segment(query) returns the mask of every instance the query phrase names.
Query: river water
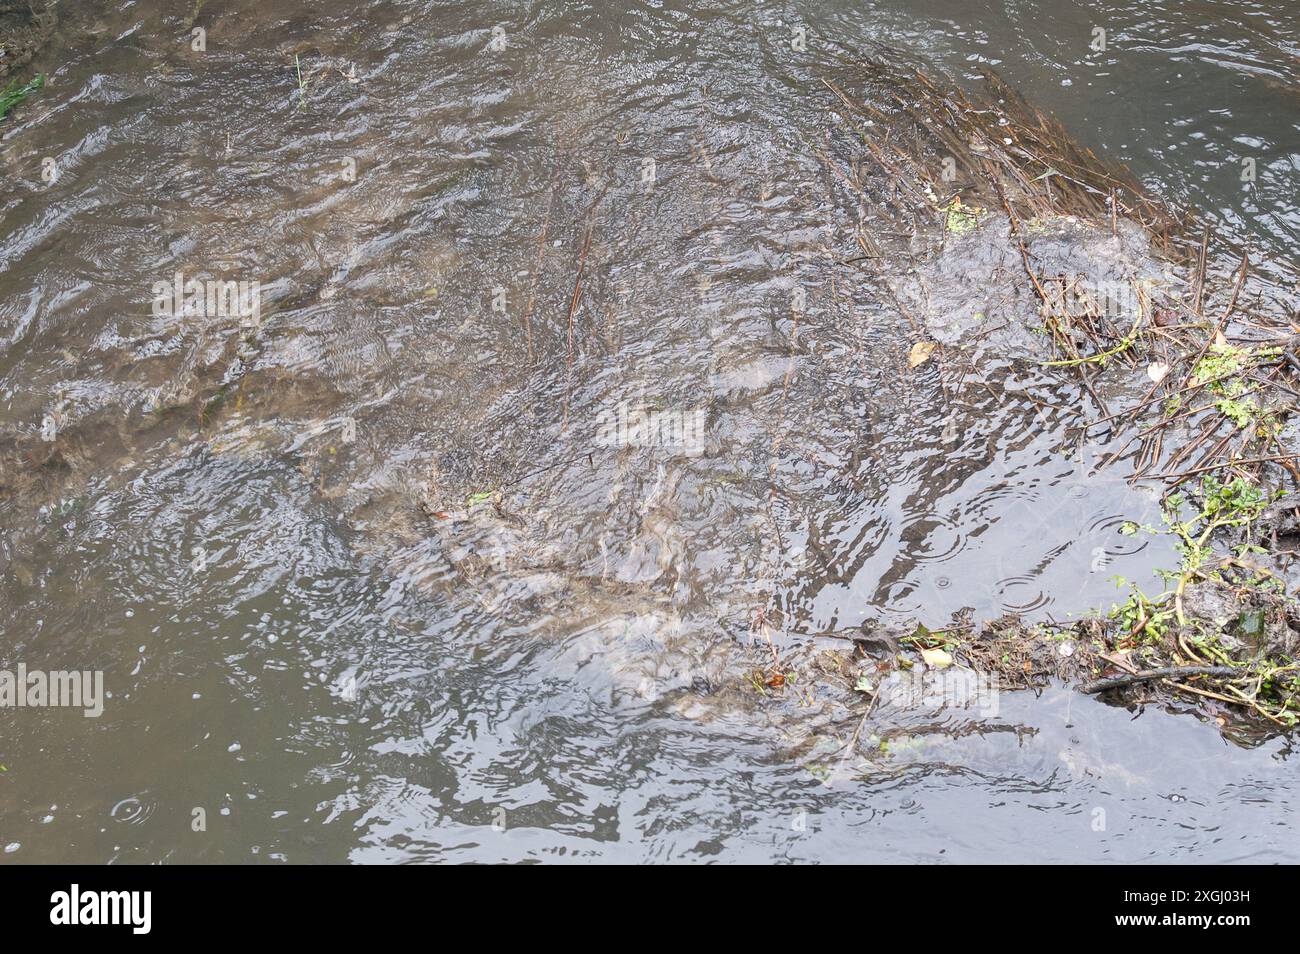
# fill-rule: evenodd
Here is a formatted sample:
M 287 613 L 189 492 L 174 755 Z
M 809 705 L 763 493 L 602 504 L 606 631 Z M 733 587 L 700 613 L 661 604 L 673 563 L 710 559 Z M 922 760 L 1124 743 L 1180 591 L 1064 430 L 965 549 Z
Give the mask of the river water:
M 1236 744 L 1190 714 L 1113 708 L 1065 689 L 999 694 L 995 710 L 887 706 L 867 714 L 852 697 L 808 709 L 736 685 L 748 659 L 798 652 L 816 635 L 914 619 L 940 627 L 956 612 L 1065 619 L 1111 604 L 1116 574 L 1145 583 L 1176 558 L 1166 547 L 1119 534 L 1123 521 L 1152 517 L 1152 495 L 1125 483 L 1123 463 L 1096 474 L 1068 430 L 1082 395 L 1035 364 L 985 350 L 908 368 L 916 327 L 854 261 L 863 213 L 841 186 L 851 158 L 822 79 L 852 82 L 844 58 L 870 49 L 969 79 L 990 64 L 1100 153 L 1123 160 L 1160 197 L 1197 206 L 1232 239 L 1284 256 L 1300 236 L 1292 186 L 1300 159 L 1300 17 L 1280 3 L 1111 3 L 921 0 L 845 4 L 208 2 L 189 13 L 148 1 L 66 15 L 55 43 L 33 63 L 51 82 L 0 126 L 0 367 L 3 668 L 104 671 L 103 716 L 59 708 L 4 710 L 0 750 L 0 858 L 6 862 L 797 861 L 1297 861 L 1289 741 Z M 158 306 L 185 280 L 258 282 L 256 315 Z

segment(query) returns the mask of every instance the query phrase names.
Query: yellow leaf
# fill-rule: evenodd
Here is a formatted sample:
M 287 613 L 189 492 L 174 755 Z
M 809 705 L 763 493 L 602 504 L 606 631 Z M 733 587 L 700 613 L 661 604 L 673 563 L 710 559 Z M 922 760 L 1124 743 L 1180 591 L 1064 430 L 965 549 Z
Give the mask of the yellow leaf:
M 909 354 L 909 367 L 915 368 L 929 360 L 937 346 L 937 342 L 927 341 L 920 341 L 913 345 Z
M 938 669 L 948 668 L 953 662 L 953 657 L 946 650 L 934 648 L 935 649 L 922 649 L 921 654 L 927 666 Z

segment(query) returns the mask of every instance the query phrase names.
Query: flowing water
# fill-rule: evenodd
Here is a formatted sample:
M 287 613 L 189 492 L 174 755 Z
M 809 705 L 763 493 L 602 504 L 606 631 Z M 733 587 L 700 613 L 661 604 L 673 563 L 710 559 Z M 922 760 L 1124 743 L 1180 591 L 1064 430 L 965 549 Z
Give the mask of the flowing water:
M 1124 520 L 1150 518 L 1155 502 L 1116 466 L 1096 474 L 1069 430 L 1084 399 L 1066 378 L 989 348 L 908 368 L 920 327 L 864 268 L 854 236 L 865 226 L 887 250 L 906 244 L 843 187 L 854 160 L 822 79 L 852 82 L 843 57 L 883 46 L 957 76 L 990 63 L 1100 152 L 1123 159 L 1160 196 L 1200 206 L 1231 235 L 1283 255 L 1300 235 L 1287 181 L 1300 162 L 1300 28 L 1282 4 L 1153 2 L 1147 4 L 931 0 L 844 4 L 199 2 L 79 7 L 35 64 L 52 82 L 0 126 L 0 401 L 1 665 L 104 671 L 104 711 L 5 709 L 0 743 L 0 860 L 22 862 L 553 860 L 1296 861 L 1289 742 L 1235 745 L 1191 715 L 1113 708 L 1064 688 L 1000 695 L 995 711 L 884 706 L 867 717 L 849 692 L 808 711 L 743 688 L 746 665 L 866 623 L 945 622 L 955 613 L 1065 618 L 1110 605 L 1115 574 L 1143 581 L 1176 558 L 1165 546 L 1120 535 Z M 258 313 L 238 316 L 171 292 L 178 280 L 259 282 Z M 961 286 L 931 288 L 900 265 L 895 288 L 914 306 L 960 299 Z M 1257 182 L 1242 184 L 1241 159 L 1256 158 Z M 1107 51 L 1090 49 L 1094 25 L 1107 29 Z

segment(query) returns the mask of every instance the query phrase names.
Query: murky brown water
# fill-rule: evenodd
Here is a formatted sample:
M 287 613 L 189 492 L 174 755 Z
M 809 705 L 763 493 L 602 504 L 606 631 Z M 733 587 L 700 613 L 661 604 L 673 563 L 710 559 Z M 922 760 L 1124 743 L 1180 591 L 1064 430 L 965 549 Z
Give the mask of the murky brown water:
M 864 211 L 840 185 L 848 154 L 819 79 L 844 73 L 834 55 L 884 41 L 952 69 L 985 57 L 1172 198 L 1200 198 L 1232 228 L 1288 246 L 1297 213 L 1271 189 L 1297 156 L 1300 133 L 1273 108 L 1296 94 L 1296 22 L 1249 4 L 1149 4 L 1144 15 L 1104 15 L 1133 50 L 1102 72 L 1087 50 L 1089 15 L 1072 3 L 882 3 L 790 11 L 773 4 L 518 5 L 201 2 L 193 20 L 158 2 L 69 17 L 61 41 L 36 62 L 52 84 L 1 126 L 0 358 L 4 467 L 0 661 L 8 668 L 103 669 L 109 697 L 99 720 L 63 709 L 5 710 L 0 759 L 0 843 L 5 861 L 798 860 L 1295 860 L 1287 741 L 1239 750 L 1190 717 L 1116 710 L 1066 691 L 1002 696 L 996 715 L 885 709 L 865 728 L 851 705 L 794 729 L 761 699 L 715 698 L 767 621 L 778 651 L 868 620 L 945 622 L 955 611 L 1067 616 L 1110 604 L 1115 574 L 1144 581 L 1173 554 L 1117 532 L 1153 508 L 1117 467 L 1095 476 L 1068 433 L 1080 394 L 1033 363 L 986 351 L 909 370 L 917 329 L 853 257 Z M 243 319 L 197 307 L 156 315 L 152 300 L 175 277 L 261 283 L 260 314 Z M 1270 177 L 1246 196 L 1208 170 L 1234 151 L 1223 139 L 1251 138 Z M 811 772 L 807 751 L 835 748 L 888 737 L 888 753 L 851 760 L 853 780 Z M 1203 5 L 1243 25 L 1221 49 L 1192 9 Z M 1145 74 L 1139 124 L 1111 104 L 1136 71 Z M 1205 120 L 1206 74 L 1225 105 Z

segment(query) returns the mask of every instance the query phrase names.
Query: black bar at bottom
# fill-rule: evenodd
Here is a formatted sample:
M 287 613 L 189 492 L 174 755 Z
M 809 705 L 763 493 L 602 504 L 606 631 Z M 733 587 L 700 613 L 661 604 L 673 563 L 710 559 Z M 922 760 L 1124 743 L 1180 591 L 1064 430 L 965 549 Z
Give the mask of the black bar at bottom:
M 431 930 L 431 941 L 455 926 L 490 925 L 494 942 L 511 926 L 536 942 L 561 927 L 562 911 L 603 910 L 605 923 L 617 904 L 629 918 L 655 917 L 669 930 L 676 919 L 663 909 L 664 891 L 654 891 L 656 913 L 635 910 L 646 903 L 640 892 L 624 889 L 600 899 L 582 888 L 560 909 L 554 892 L 510 890 L 461 870 L 453 896 L 425 873 L 401 869 L 230 867 L 79 868 L 81 867 L 0 867 L 0 890 L 7 926 L 23 938 L 31 931 L 113 937 L 130 943 L 157 939 L 210 941 L 284 938 L 299 943 L 317 938 L 337 944 L 352 939 L 373 943 L 377 932 Z M 1194 931 L 1228 945 L 1240 939 L 1243 931 L 1285 924 L 1275 874 L 1256 868 L 1100 867 L 1063 869 L 989 868 L 980 871 L 932 869 L 864 873 L 847 884 L 860 903 L 852 907 L 921 925 L 927 938 L 970 939 L 972 930 L 1041 928 L 1081 931 L 1092 940 L 1101 929 L 1116 936 L 1185 938 Z M 735 933 L 754 912 L 723 916 L 691 906 L 692 922 L 713 922 L 719 935 Z M 769 915 L 772 894 L 791 886 L 785 883 L 760 888 Z M 802 905 L 787 898 L 783 920 L 788 925 Z M 568 935 L 581 930 L 581 918 L 563 925 Z

